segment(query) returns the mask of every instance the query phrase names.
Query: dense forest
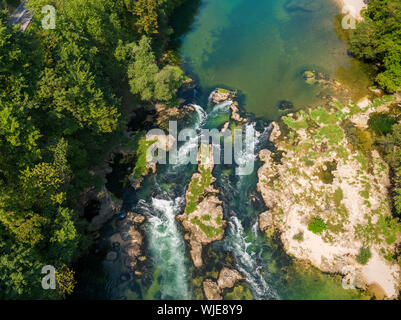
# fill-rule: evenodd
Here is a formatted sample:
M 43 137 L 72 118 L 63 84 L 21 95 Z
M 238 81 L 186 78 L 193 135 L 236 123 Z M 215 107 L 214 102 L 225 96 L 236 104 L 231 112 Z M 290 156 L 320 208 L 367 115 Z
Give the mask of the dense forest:
M 364 20 L 358 24 L 350 39 L 350 50 L 356 57 L 362 59 L 376 67 L 377 73 L 376 81 L 380 87 L 391 93 L 395 92 L 401 88 L 401 2 L 398 0 L 371 0 L 366 11 L 363 14 Z
M 398 0 L 370 0 L 367 10 L 363 12 L 364 20 L 358 23 L 357 27 L 350 37 L 350 50 L 356 57 L 365 61 L 374 66 L 377 72 L 376 81 L 380 88 L 390 93 L 395 93 L 401 89 L 401 2 Z M 370 125 L 376 137 L 375 143 L 386 159 L 392 169 L 393 185 L 392 193 L 395 213 L 401 216 L 401 124 L 397 122 L 400 116 L 398 107 L 391 109 L 389 114 L 377 114 L 372 116 L 370 120 Z
M 173 31 L 169 24 L 169 16 L 186 0 L 30 0 L 29 5 L 36 14 L 32 25 L 24 32 L 20 32 L 18 26 L 7 27 L 8 11 L 3 9 L 0 19 L 0 298 L 61 298 L 72 291 L 75 283 L 71 264 L 83 254 L 91 244 L 86 222 L 79 218 L 75 209 L 78 196 L 98 183 L 89 170 L 106 159 L 109 147 L 118 140 L 127 121 L 126 116 L 138 101 L 159 101 L 174 103 L 176 90 L 181 84 L 183 73 L 172 61 L 167 51 L 169 38 Z M 41 268 L 46 265 L 54 265 L 57 271 L 58 290 L 42 290 L 41 285 Z M 47 30 L 41 28 L 41 7 L 49 4 L 55 6 L 57 14 L 56 28 Z M 130 88 L 132 99 L 122 101 L 122 88 Z

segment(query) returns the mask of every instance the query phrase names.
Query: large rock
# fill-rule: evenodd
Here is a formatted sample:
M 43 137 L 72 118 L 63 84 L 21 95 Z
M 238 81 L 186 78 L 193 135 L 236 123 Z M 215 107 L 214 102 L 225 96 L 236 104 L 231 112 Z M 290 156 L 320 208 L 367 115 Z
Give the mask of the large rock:
M 209 300 L 222 300 L 221 291 L 216 282 L 213 281 L 209 279 L 206 279 L 203 283 L 203 287 L 205 295 L 208 301 Z
M 351 149 L 351 143 L 341 124 L 344 117 L 350 121 L 355 114 L 345 107 L 341 111 L 345 116 L 336 118 L 336 110 L 328 110 L 325 119 L 316 113 L 326 114 L 321 109 L 312 116 L 308 111 L 292 116 L 292 124 L 306 122 L 309 127 L 288 125 L 289 134 L 275 141 L 276 148 L 282 155 L 280 162 L 275 162 L 269 149 L 260 151 L 259 156 L 264 165 L 259 168 L 257 187 L 270 211 L 261 215 L 259 223 L 262 230 L 273 224 L 280 232 L 280 237 L 286 252 L 296 258 L 310 263 L 325 272 L 347 275 L 348 270 L 354 270 L 356 286 L 363 289 L 374 283 L 382 288 L 387 298 L 396 298 L 399 294 L 401 271 L 399 264 L 388 262 L 382 252 L 394 252 L 397 241 L 390 245 L 386 242 L 391 227 L 377 228 L 377 222 L 392 219 L 388 200 L 388 166 L 376 151 L 372 151 L 367 161 L 354 145 Z M 330 135 L 322 138 L 316 135 L 317 128 L 329 127 L 337 133 L 337 141 Z M 364 266 L 359 260 L 360 251 L 368 242 L 371 256 Z M 335 168 L 329 172 L 331 179 L 329 182 L 319 173 L 328 171 L 328 165 L 335 162 Z M 318 220 L 323 229 L 313 228 L 312 222 Z M 304 237 L 301 242 L 298 236 L 301 232 Z M 327 125 L 327 118 L 332 123 Z
M 279 126 L 277 122 L 272 122 L 272 126 L 273 128 L 271 132 L 269 137 L 269 141 L 273 143 L 275 141 L 280 137 L 281 133 L 280 127 Z
M 263 232 L 269 227 L 273 225 L 273 220 L 272 215 L 270 211 L 265 211 L 259 215 L 259 229 Z
M 183 214 L 176 217 L 181 222 L 184 228 L 187 232 L 185 238 L 190 244 L 191 249 L 190 253 L 195 267 L 199 268 L 203 265 L 202 256 L 202 246 L 217 240 L 222 240 L 224 236 L 224 229 L 227 223 L 223 219 L 223 212 L 222 203 L 216 195 L 219 191 L 212 186 L 215 179 L 212 175 L 212 171 L 214 166 L 213 160 L 212 147 L 211 145 L 206 146 L 202 144 L 199 149 L 197 157 L 199 163 L 198 172 L 193 174 L 186 195 L 186 203 L 187 205 Z
M 233 120 L 242 123 L 246 123 L 247 121 L 247 119 L 241 117 L 239 113 L 239 107 L 237 102 L 235 100 L 230 106 L 231 112 L 232 110 L 231 119 Z
M 217 104 L 221 103 L 225 101 L 232 100 L 236 97 L 236 92 L 234 92 L 224 89 L 218 88 L 212 92 L 210 96 L 210 100 L 214 103 Z
M 217 281 L 218 287 L 222 290 L 226 289 L 227 288 L 232 288 L 235 284 L 236 282 L 240 280 L 244 280 L 244 277 L 236 270 L 230 269 L 226 267 L 222 267 L 224 268 L 220 271 L 219 277 Z

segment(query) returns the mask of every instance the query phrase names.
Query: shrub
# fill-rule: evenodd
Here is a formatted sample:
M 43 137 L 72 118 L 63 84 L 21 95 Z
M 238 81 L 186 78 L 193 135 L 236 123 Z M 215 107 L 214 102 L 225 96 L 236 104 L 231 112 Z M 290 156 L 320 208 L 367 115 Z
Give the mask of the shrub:
M 360 248 L 360 252 L 358 256 L 356 258 L 358 263 L 362 265 L 366 265 L 368 261 L 371 257 L 371 253 L 370 248 L 362 248 L 364 247 Z
M 369 128 L 374 131 L 377 135 L 385 135 L 391 132 L 392 131 L 392 127 L 397 121 L 396 119 L 385 114 L 381 114 L 377 113 L 372 115 L 371 116 L 368 122 Z
M 302 241 L 304 240 L 303 235 L 303 233 L 301 232 L 298 233 L 293 236 L 293 239 L 298 241 Z
M 308 226 L 308 230 L 316 234 L 320 234 L 327 228 L 326 224 L 322 219 L 318 218 L 313 218 L 311 222 L 310 222 Z

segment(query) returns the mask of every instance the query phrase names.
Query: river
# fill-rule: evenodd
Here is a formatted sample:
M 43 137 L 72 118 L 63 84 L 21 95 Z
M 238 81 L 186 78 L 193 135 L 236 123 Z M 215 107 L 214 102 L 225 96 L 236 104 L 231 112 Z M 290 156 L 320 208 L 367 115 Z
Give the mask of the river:
M 211 90 L 217 87 L 238 90 L 241 110 L 245 111 L 249 121 L 243 129 L 255 129 L 254 151 L 246 150 L 242 153 L 243 162 L 255 162 L 255 169 L 249 176 L 235 176 L 236 165 L 216 165 L 213 174 L 217 179 L 215 186 L 220 189 L 220 197 L 223 201 L 224 219 L 228 222 L 224 239 L 213 243 L 204 248 L 205 267 L 201 270 L 194 269 L 190 258 L 182 227 L 175 217 L 185 209 L 185 190 L 197 166 L 183 163 L 159 166 L 156 174 L 146 177 L 138 192 L 129 187 L 124 194 L 124 210 L 143 214 L 148 218 L 143 226 L 147 264 L 145 281 L 139 277 L 130 277 L 129 283 L 119 283 L 119 268 L 91 272 L 99 281 L 87 281 L 85 289 L 79 288 L 79 296 L 95 298 L 158 299 L 202 299 L 201 280 L 207 277 L 213 277 L 225 265 L 235 268 L 246 277 L 241 298 L 268 299 L 358 299 L 363 297 L 359 291 L 342 289 L 340 277 L 324 274 L 313 268 L 296 263 L 285 253 L 277 236 L 267 237 L 257 229 L 257 216 L 266 209 L 256 189 L 258 162 L 257 152 L 264 148 L 272 148 L 268 141 L 272 120 L 277 120 L 282 114 L 278 107 L 279 100 L 289 100 L 298 108 L 315 105 L 322 101 L 313 87 L 306 84 L 302 77 L 302 72 L 309 69 L 318 70 L 351 86 L 356 100 L 361 97 L 369 83 L 364 67 L 347 54 L 347 45 L 336 32 L 335 17 L 340 10 L 332 0 L 213 0 L 205 0 L 199 8 L 191 29 L 180 40 L 179 50 L 185 71 L 197 80 L 198 88 L 192 102 L 197 115 L 192 125 L 198 132 L 202 128 L 220 128 L 230 117 L 229 104 L 214 105 L 207 101 Z M 179 146 L 179 153 L 183 154 L 197 147 L 193 139 Z M 101 259 L 92 259 L 91 264 L 102 267 Z M 234 297 L 228 293 L 227 298 Z

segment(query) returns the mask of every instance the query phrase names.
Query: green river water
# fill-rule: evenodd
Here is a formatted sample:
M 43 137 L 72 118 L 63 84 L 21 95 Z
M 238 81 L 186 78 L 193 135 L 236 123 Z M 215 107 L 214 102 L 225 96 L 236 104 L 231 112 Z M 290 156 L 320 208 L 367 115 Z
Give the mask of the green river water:
M 309 69 L 321 71 L 353 87 L 355 99 L 362 97 L 369 82 L 362 66 L 347 55 L 347 44 L 338 37 L 335 31 L 335 17 L 340 10 L 332 0 L 203 0 L 190 30 L 180 40 L 180 53 L 185 71 L 197 79 L 198 87 L 195 101 L 197 114 L 193 126 L 197 128 L 218 128 L 229 120 L 230 112 L 228 105 L 212 106 L 208 101 L 208 95 L 216 87 L 239 90 L 241 108 L 252 115 L 244 129 L 254 128 L 257 133 L 255 141 L 255 152 L 243 152 L 244 161 L 255 161 L 255 170 L 251 175 L 239 177 L 234 174 L 235 165 L 217 165 L 213 171 L 223 204 L 224 218 L 228 223 L 223 240 L 215 242 L 204 248 L 205 267 L 196 271 L 191 261 L 181 225 L 176 221 L 175 216 L 182 213 L 185 207 L 185 190 L 197 166 L 183 164 L 158 166 L 157 174 L 147 176 L 138 192 L 129 187 L 124 194 L 124 211 L 133 211 L 145 215 L 147 219 L 143 226 L 146 242 L 144 254 L 147 258 L 145 275 L 141 277 L 130 276 L 128 281 L 120 281 L 123 268 L 117 262 L 113 264 L 102 262 L 105 251 L 99 250 L 85 262 L 88 271 L 82 273 L 84 283 L 78 290 L 77 297 L 141 299 L 181 299 L 202 298 L 201 283 L 205 277 L 215 277 L 217 272 L 224 266 L 236 268 L 246 277 L 246 283 L 242 283 L 245 292 L 240 298 L 271 299 L 360 299 L 365 297 L 358 290 L 343 290 L 340 276 L 328 275 L 312 268 L 297 263 L 285 253 L 277 237 L 268 238 L 257 229 L 257 215 L 266 209 L 256 189 L 258 161 L 256 155 L 258 150 L 269 147 L 267 143 L 271 120 L 277 120 L 281 114 L 277 106 L 279 100 L 290 100 L 297 108 L 320 103 L 313 87 L 307 85 L 302 78 L 302 71 Z M 179 153 L 198 147 L 189 141 L 179 146 Z M 116 224 L 114 219 L 103 233 L 112 233 Z M 227 299 L 236 296 L 228 292 Z

